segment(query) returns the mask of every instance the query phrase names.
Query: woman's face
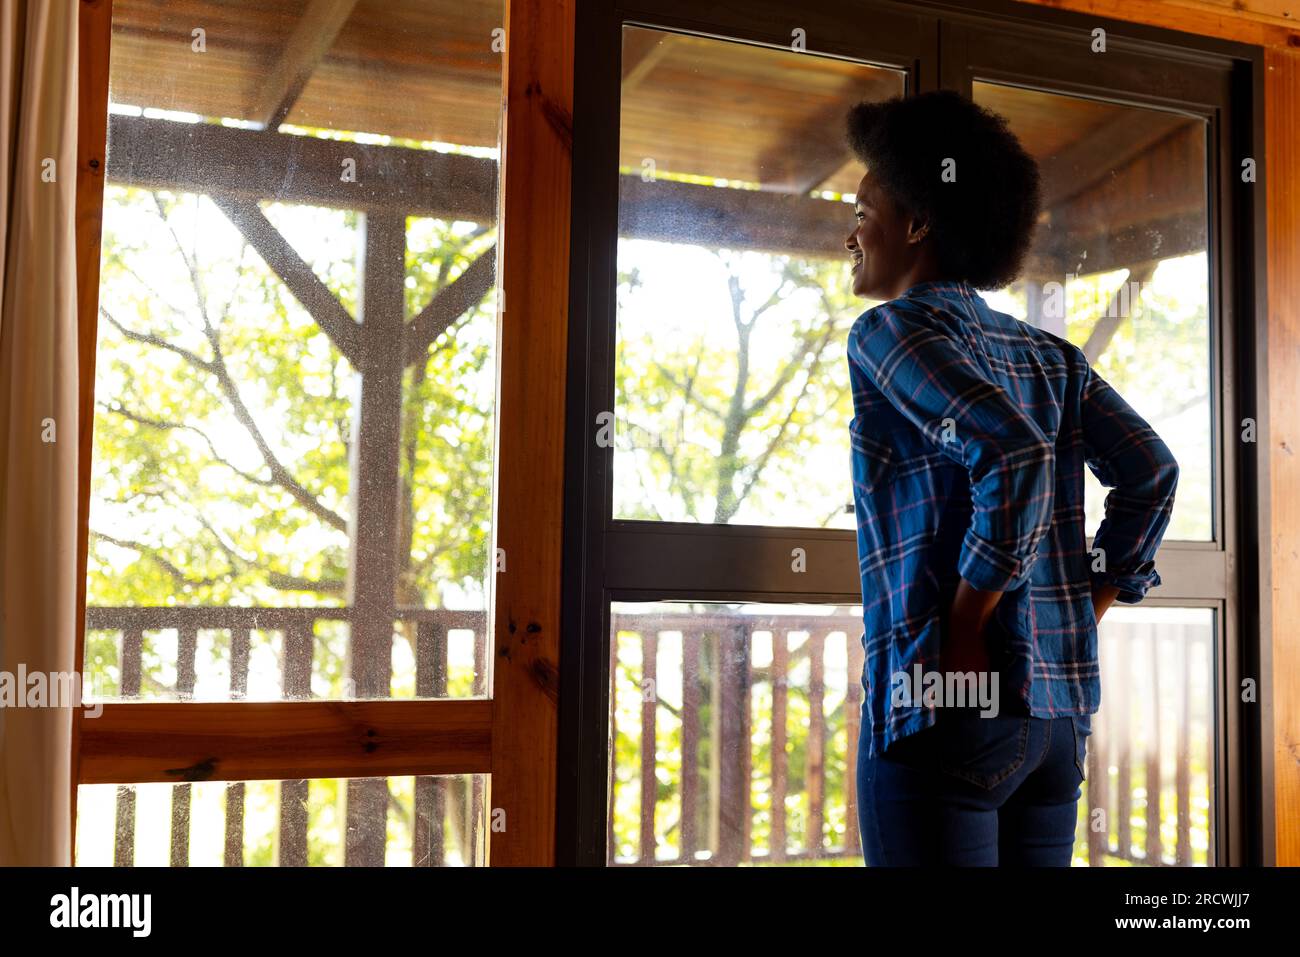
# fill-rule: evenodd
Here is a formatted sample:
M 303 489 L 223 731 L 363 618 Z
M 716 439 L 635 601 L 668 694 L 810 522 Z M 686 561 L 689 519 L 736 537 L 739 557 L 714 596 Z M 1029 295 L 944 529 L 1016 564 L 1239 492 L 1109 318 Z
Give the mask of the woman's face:
M 907 242 L 912 221 L 868 172 L 863 177 L 857 190 L 855 207 L 856 227 L 844 243 L 851 256 L 852 291 L 856 296 L 876 300 L 890 300 L 900 295 L 912 284 L 909 280 L 915 270 L 919 245 Z

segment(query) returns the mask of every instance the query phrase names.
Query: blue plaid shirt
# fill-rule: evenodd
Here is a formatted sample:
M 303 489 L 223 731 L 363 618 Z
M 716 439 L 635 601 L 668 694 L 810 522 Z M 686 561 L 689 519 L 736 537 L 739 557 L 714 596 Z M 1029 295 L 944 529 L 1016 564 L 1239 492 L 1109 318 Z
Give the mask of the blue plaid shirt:
M 1100 703 L 1097 626 L 1090 600 L 1093 579 L 1117 586 L 1120 602 L 1135 603 L 1160 582 L 1153 559 L 1169 521 L 1179 468 L 1165 442 L 1090 366 L 1081 348 L 991 307 L 965 282 L 924 282 L 860 315 L 849 333 L 848 356 L 855 415 L 850 425 L 858 555 L 864 613 L 863 740 L 876 756 L 895 741 L 935 723 L 937 710 L 922 700 L 900 707 L 890 694 L 894 675 L 939 670 L 941 617 L 962 576 L 979 589 L 1003 591 L 993 621 L 1004 634 L 1003 660 L 993 662 L 1004 688 L 1019 699 L 1020 712 L 1043 718 L 1096 713 Z M 1083 470 L 1085 463 L 1110 491 L 1091 551 L 1085 534 Z

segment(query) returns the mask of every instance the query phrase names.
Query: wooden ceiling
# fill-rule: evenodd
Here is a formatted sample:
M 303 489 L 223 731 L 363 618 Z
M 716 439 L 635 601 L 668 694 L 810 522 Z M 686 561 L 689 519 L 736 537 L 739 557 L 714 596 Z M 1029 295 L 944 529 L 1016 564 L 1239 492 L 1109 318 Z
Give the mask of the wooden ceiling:
M 483 147 L 498 145 L 502 56 L 493 49 L 493 33 L 503 22 L 502 0 L 115 0 L 111 98 L 116 103 L 236 119 L 274 129 L 281 123 Z M 799 198 L 816 189 L 852 194 L 862 171 L 843 142 L 843 115 L 854 102 L 900 94 L 904 77 L 889 69 L 826 57 L 630 27 L 624 35 L 620 162 L 637 177 L 649 158 L 659 174 L 685 174 L 759 185 L 764 191 Z M 1041 266 L 1072 268 L 1081 253 L 1128 229 L 1131 248 L 1141 248 L 1143 230 L 1169 232 L 1163 255 L 1204 247 L 1206 130 L 1198 119 L 1030 90 L 976 84 L 975 100 L 1003 114 L 1042 168 L 1045 202 L 1043 246 L 1055 249 Z M 787 249 L 837 254 L 846 219 L 824 235 L 791 237 Z M 808 210 L 790 217 L 775 208 L 767 242 L 779 242 L 779 223 L 816 221 Z M 703 194 L 680 189 L 674 202 L 712 204 Z M 654 202 L 654 193 L 628 187 L 623 194 Z M 205 52 L 192 50 L 196 29 L 204 30 Z
M 503 26 L 502 0 L 172 0 L 115 0 L 110 95 L 112 102 L 264 123 L 280 118 L 291 124 L 479 146 L 494 146 L 498 143 L 502 58 L 493 48 L 493 30 Z M 205 30 L 206 52 L 192 51 L 193 30 Z

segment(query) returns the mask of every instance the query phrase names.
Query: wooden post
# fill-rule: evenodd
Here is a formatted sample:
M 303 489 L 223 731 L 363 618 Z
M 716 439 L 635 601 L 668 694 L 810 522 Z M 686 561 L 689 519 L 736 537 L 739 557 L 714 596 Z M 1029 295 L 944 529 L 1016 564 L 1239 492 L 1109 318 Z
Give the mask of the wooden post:
M 300 778 L 281 780 L 279 787 L 279 820 L 275 851 L 276 866 L 307 866 L 309 859 L 307 847 L 309 780 Z M 282 678 L 282 697 L 286 700 L 304 700 L 311 697 L 310 682 L 314 649 L 314 626 L 309 619 L 299 619 L 283 631 Z
M 570 227 L 575 0 L 507 0 L 499 258 L 498 399 L 494 503 L 496 544 L 507 552 L 507 571 L 494 576 L 493 742 L 491 792 L 487 812 L 492 865 L 551 865 L 554 861 L 563 513 L 564 454 Z
M 396 614 L 398 502 L 404 345 L 405 216 L 397 213 L 371 211 L 366 214 L 363 229 L 364 260 L 360 306 L 362 318 L 361 391 L 350 472 L 350 495 L 353 505 L 350 530 L 349 603 L 351 607 L 350 672 L 357 698 L 389 697 L 391 681 L 391 645 Z M 388 793 L 386 778 L 348 780 L 346 787 L 347 866 L 384 866 Z

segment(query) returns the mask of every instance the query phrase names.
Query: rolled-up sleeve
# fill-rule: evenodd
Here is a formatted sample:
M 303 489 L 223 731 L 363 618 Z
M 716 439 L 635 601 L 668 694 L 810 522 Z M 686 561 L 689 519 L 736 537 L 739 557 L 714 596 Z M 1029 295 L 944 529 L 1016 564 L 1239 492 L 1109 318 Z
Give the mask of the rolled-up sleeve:
M 1153 560 L 1170 520 L 1180 469 L 1171 451 L 1153 429 L 1104 379 L 1091 369 L 1081 351 L 1078 356 L 1087 370 L 1081 397 L 1081 422 L 1087 465 L 1101 483 L 1111 489 L 1104 502 L 1104 517 L 1094 537 L 1090 573 L 1092 580 L 1118 588 L 1117 602 L 1139 603 L 1150 589 L 1162 583 Z
M 849 335 L 849 358 L 898 411 L 911 422 L 932 445 L 970 471 L 973 516 L 958 561 L 959 573 L 977 588 L 1003 592 L 1016 587 L 1028 576 L 1051 520 L 1055 465 L 1054 444 L 1011 396 L 987 375 L 953 337 L 947 318 L 897 299 L 868 310 L 856 321 Z

